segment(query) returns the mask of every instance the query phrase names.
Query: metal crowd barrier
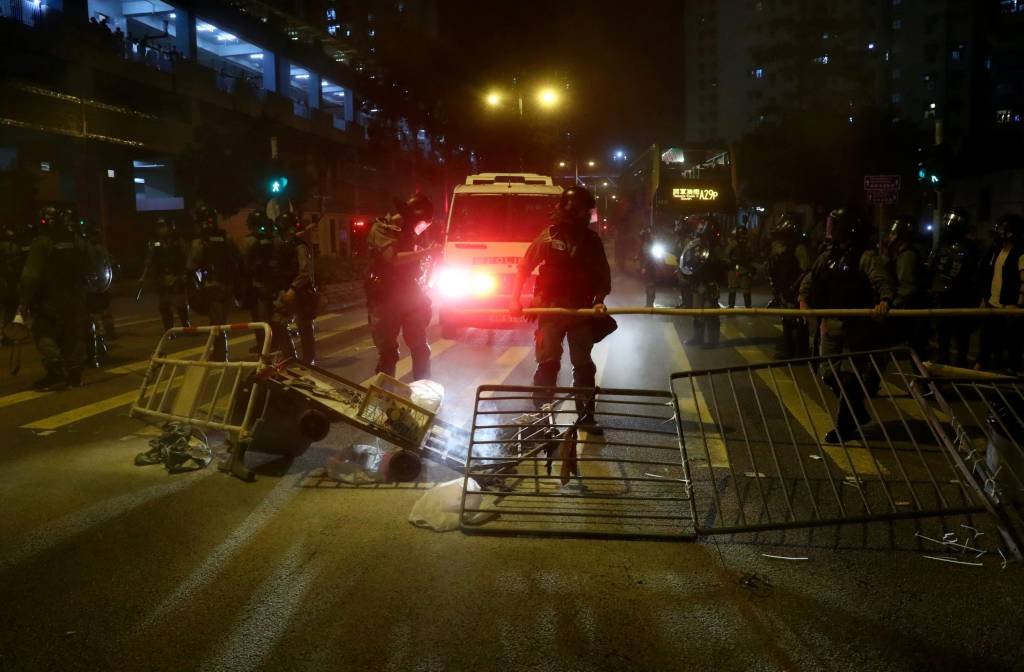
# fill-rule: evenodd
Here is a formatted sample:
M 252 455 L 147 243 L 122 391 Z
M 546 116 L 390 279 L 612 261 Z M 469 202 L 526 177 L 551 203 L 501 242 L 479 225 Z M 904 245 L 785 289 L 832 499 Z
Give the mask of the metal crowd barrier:
M 164 333 L 155 350 L 135 401 L 130 410 L 130 416 L 159 423 L 180 422 L 210 430 L 224 431 L 233 446 L 239 446 L 248 440 L 254 424 L 262 411 L 257 402 L 258 386 L 247 383 L 267 367 L 266 362 L 272 337 L 270 326 L 265 323 L 240 323 L 199 327 L 172 328 Z M 262 350 L 257 361 L 217 361 L 211 359 L 217 343 L 231 332 L 262 331 Z M 175 337 L 206 334 L 206 344 L 197 358 L 189 359 L 167 354 L 169 344 Z
M 663 391 L 615 389 L 544 388 L 488 385 L 478 388 L 467 457 L 461 511 L 463 532 L 547 534 L 622 537 L 694 538 L 687 488 L 672 420 L 671 395 Z M 577 408 L 591 404 L 605 435 L 598 436 L 577 425 Z M 535 401 L 539 394 L 548 404 L 538 411 Z
M 991 514 L 1010 552 L 1020 558 L 1024 528 L 1016 505 L 1024 501 L 1024 396 L 1019 379 L 943 381 L 930 377 L 914 354 L 906 349 L 879 351 L 678 373 L 670 377 L 686 479 L 692 484 L 691 512 L 697 535 L 726 534 L 904 519 Z M 840 442 L 825 443 L 823 435 L 838 425 Z M 844 414 L 850 421 L 836 422 Z

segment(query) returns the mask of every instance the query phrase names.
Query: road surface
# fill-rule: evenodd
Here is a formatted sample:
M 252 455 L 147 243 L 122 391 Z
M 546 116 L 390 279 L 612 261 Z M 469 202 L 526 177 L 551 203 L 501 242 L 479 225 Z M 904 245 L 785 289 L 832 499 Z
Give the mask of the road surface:
M 1018 567 L 1001 568 L 992 539 L 982 567 L 931 561 L 913 523 L 738 535 L 688 542 L 663 542 L 478 536 L 420 530 L 406 522 L 411 507 L 432 483 L 455 475 L 436 466 L 417 485 L 358 488 L 308 487 L 332 450 L 356 438 L 341 426 L 294 462 L 253 453 L 260 479 L 244 484 L 212 469 L 178 476 L 131 462 L 154 433 L 126 415 L 160 328 L 152 306 L 132 306 L 119 317 L 120 336 L 104 369 L 86 372 L 86 386 L 54 394 L 24 391 L 40 373 L 34 353 L 26 351 L 23 372 L 0 377 L 0 670 L 941 670 L 1024 669 L 1024 585 Z M 766 361 L 779 331 L 773 320 L 726 318 L 722 348 L 707 351 L 686 346 L 688 320 L 639 316 L 620 319 L 620 330 L 595 349 L 600 386 L 667 389 L 669 372 Z M 434 377 L 446 387 L 445 419 L 467 422 L 476 386 L 488 383 L 529 384 L 533 370 L 530 333 L 469 331 L 458 342 L 442 339 L 435 325 L 431 330 Z M 371 376 L 375 357 L 361 308 L 323 317 L 318 323 L 322 365 L 357 382 Z M 642 300 L 642 287 L 623 279 L 610 302 L 633 306 Z M 406 357 L 398 366 L 407 379 L 410 367 Z

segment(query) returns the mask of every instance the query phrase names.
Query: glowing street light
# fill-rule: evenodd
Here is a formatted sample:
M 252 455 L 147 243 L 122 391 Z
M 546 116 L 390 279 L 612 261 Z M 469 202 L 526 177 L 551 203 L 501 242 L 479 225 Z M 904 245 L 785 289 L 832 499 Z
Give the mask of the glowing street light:
M 565 161 L 559 161 L 558 164 L 559 168 L 565 168 L 567 165 Z
M 502 96 L 500 92 L 494 91 L 490 91 L 485 97 L 485 102 L 488 107 L 495 108 L 499 106 L 502 102 Z
M 596 166 L 596 162 L 592 160 L 591 160 L 587 162 L 588 167 L 592 168 Z
M 620 161 L 625 160 L 626 154 L 624 150 L 619 149 L 613 153 L 613 157 L 616 161 Z
M 537 102 L 541 107 L 549 109 L 553 108 L 558 105 L 560 101 L 560 97 L 558 93 L 554 88 L 548 87 L 544 87 L 537 92 L 536 99 Z

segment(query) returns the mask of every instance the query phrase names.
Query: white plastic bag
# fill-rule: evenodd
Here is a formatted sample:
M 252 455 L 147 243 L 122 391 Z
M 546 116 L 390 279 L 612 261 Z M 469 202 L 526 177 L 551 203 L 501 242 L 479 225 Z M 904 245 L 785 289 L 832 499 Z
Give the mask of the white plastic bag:
M 463 479 L 461 477 L 438 485 L 428 491 L 415 503 L 408 520 L 414 525 L 442 532 L 458 529 L 460 524 L 459 516 Z M 479 524 L 496 514 L 487 512 L 469 514 L 466 519 L 467 524 Z M 478 494 L 467 494 L 466 507 L 472 509 L 482 508 L 483 497 Z M 480 486 L 472 479 L 468 479 L 469 493 L 480 492 Z
M 331 455 L 325 463 L 325 472 L 328 477 L 339 482 L 355 485 L 361 485 L 381 482 L 383 478 L 381 472 L 384 451 L 377 447 L 364 444 L 352 444 Z
M 428 380 L 420 380 L 412 382 L 409 386 L 411 389 L 411 401 L 417 406 L 437 415 L 442 405 L 444 396 L 444 389 L 442 385 L 434 381 Z

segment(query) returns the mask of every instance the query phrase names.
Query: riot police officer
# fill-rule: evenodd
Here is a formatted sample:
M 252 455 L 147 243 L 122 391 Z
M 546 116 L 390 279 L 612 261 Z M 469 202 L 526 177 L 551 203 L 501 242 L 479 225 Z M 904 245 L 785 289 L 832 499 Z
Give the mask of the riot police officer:
M 994 246 L 984 266 L 982 288 L 984 295 L 983 306 L 997 309 L 1024 308 L 1024 218 L 1015 214 L 1007 214 L 1000 218 L 994 228 Z M 1014 375 L 1020 371 L 1022 349 L 1021 318 L 988 318 L 982 326 L 982 339 L 978 363 L 979 368 L 1003 370 Z
M 870 245 L 870 230 L 862 212 L 854 208 L 832 210 L 828 217 L 826 233 L 828 249 L 817 258 L 801 282 L 799 298 L 801 308 L 873 308 L 877 316 L 885 316 L 893 300 L 893 287 L 883 259 Z M 839 399 L 835 428 L 826 433 L 825 442 L 840 443 L 856 438 L 856 427 L 872 421 L 865 407 L 864 389 L 870 394 L 876 393 L 880 385 L 880 376 L 871 362 L 858 360 L 854 364 L 855 370 L 840 369 L 838 376 L 826 375 L 825 381 Z M 822 319 L 820 323 L 822 356 L 839 355 L 845 351 L 856 352 L 874 349 L 884 342 L 884 336 L 876 319 L 858 317 L 842 319 Z
M 244 302 L 250 310 L 251 319 L 255 322 L 264 322 L 269 324 L 275 337 L 273 347 L 281 346 L 278 335 L 283 334 L 274 309 L 276 300 L 286 284 L 285 271 L 286 253 L 273 221 L 261 210 L 255 210 L 247 216 L 248 234 L 241 243 L 240 252 L 246 279 Z M 262 351 L 263 332 L 256 331 L 257 352 Z
M 156 219 L 155 238 L 148 243 L 143 270 L 138 281 L 141 287 L 148 285 L 157 292 L 158 307 L 165 332 L 174 326 L 174 314 L 176 310 L 182 328 L 190 326 L 189 305 L 187 293 L 187 274 L 186 270 L 188 253 L 185 242 L 179 235 L 173 222 L 162 215 Z
M 703 218 L 688 216 L 677 219 L 674 226 L 674 235 L 676 263 L 674 272 L 679 294 L 679 302 L 676 308 L 693 308 L 693 281 L 681 272 L 679 266 L 679 259 L 687 244 L 693 239 L 697 227 Z
M 582 186 L 574 185 L 564 191 L 553 215 L 553 224 L 531 243 L 519 265 L 510 300 L 510 312 L 514 317 L 523 314 L 520 299 L 523 286 L 536 267 L 540 267 L 535 293 L 535 307 L 565 308 L 570 309 L 593 308 L 600 313 L 605 312 L 604 300 L 611 290 L 611 274 L 603 245 L 597 233 L 589 228 L 591 212 L 595 206 L 594 196 Z M 539 387 L 556 387 L 563 350 L 563 340 L 568 342 L 574 387 L 591 388 L 595 387 L 596 367 L 591 356 L 594 340 L 594 322 L 592 318 L 558 315 L 539 316 L 535 335 L 537 368 L 532 382 Z M 585 416 L 584 422 L 597 432 L 590 407 L 581 407 L 577 410 Z M 548 395 L 538 395 L 536 403 L 543 404 Z
M 86 332 L 88 316 L 86 299 L 88 274 L 94 269 L 91 250 L 77 232 L 76 219 L 69 208 L 43 207 L 38 220 L 39 231 L 30 246 L 20 280 L 20 312 L 32 316 L 32 332 L 46 372 L 45 376 L 34 383 L 34 389 L 53 390 L 80 385 L 85 358 L 85 344 L 82 338 Z
M 769 305 L 773 307 L 790 308 L 799 308 L 799 288 L 802 277 L 811 268 L 810 256 L 802 237 L 802 229 L 797 214 L 783 213 L 770 232 L 771 240 L 767 265 L 768 275 L 773 297 Z M 782 317 L 782 340 L 776 352 L 776 359 L 789 359 L 809 356 L 809 328 L 806 320 L 794 317 Z
M 95 368 L 99 368 L 108 351 L 107 341 L 117 339 L 111 308 L 112 302 L 113 263 L 109 253 L 102 241 L 101 232 L 93 220 L 81 217 L 77 219 L 79 234 L 90 248 L 94 265 L 88 277 L 87 305 L 89 317 L 86 338 L 87 361 Z
M 637 254 L 645 287 L 646 307 L 654 307 L 659 279 L 668 274 L 675 275 L 675 269 L 680 249 L 676 240 L 674 231 L 672 237 L 657 236 L 651 227 L 645 227 L 641 233 L 641 244 Z
M 18 304 L 18 286 L 24 257 L 21 245 L 14 227 L 4 224 L 0 224 L 0 329 L 12 321 L 16 313 Z M 9 345 L 8 339 L 4 336 L 3 345 Z
M 315 341 L 314 320 L 318 311 L 319 296 L 315 276 L 315 252 L 310 237 L 316 221 L 304 226 L 294 212 L 284 212 L 278 218 L 278 228 L 281 239 L 282 259 L 282 270 L 285 280 L 278 301 L 278 312 L 295 321 L 299 336 L 301 361 L 310 365 L 315 364 Z
M 745 307 L 750 309 L 752 302 L 753 262 L 753 253 L 749 239 L 749 233 L 747 227 L 741 224 L 734 231 L 726 251 L 726 258 L 728 265 L 728 308 L 735 308 L 737 290 L 742 292 Z
M 923 258 L 914 245 L 914 237 L 917 230 L 916 222 L 908 216 L 898 216 L 892 220 L 884 245 L 884 249 L 888 273 L 894 282 L 893 308 L 902 309 L 911 309 L 927 307 L 927 299 L 925 283 L 926 271 Z M 929 337 L 926 320 L 914 318 L 903 318 L 893 328 L 896 342 L 906 342 L 922 359 L 926 358 L 929 345 Z
M 430 378 L 430 349 L 426 333 L 431 317 L 431 302 L 425 291 L 427 262 L 437 250 L 430 240 L 417 232 L 424 224 L 429 225 L 433 217 L 433 206 L 427 195 L 417 192 L 404 201 L 396 201 L 396 210 L 374 221 L 367 240 L 371 264 L 365 283 L 369 323 L 378 356 L 375 371 L 394 376 L 399 356 L 398 338 L 400 333 L 410 351 L 414 379 Z
M 932 306 L 940 308 L 966 308 L 978 306 L 979 298 L 977 275 L 979 270 L 979 254 L 976 243 L 968 237 L 968 220 L 966 214 L 959 210 L 953 210 L 942 218 L 939 247 L 930 256 L 928 267 L 932 278 L 930 295 Z M 936 320 L 937 342 L 936 362 L 946 364 L 951 362 L 951 345 L 955 340 L 957 353 L 952 362 L 957 366 L 964 367 L 968 366 L 968 354 L 970 339 L 975 327 L 971 318 L 940 318 Z
M 720 288 L 725 276 L 726 265 L 721 247 L 721 234 L 717 222 L 708 217 L 701 217 L 693 238 L 687 244 L 680 257 L 680 272 L 693 284 L 694 308 L 715 309 L 719 308 Z M 700 316 L 693 319 L 694 334 L 685 344 L 713 348 L 718 346 L 720 334 L 720 319 L 716 316 Z
M 234 242 L 218 224 L 217 213 L 212 209 L 204 207 L 198 210 L 199 236 L 192 242 L 186 270 L 198 281 L 198 296 L 208 315 L 210 325 L 219 325 L 228 323 L 229 306 L 233 303 L 233 292 L 238 276 L 240 265 L 240 255 Z M 215 341 L 212 359 L 227 360 L 227 332 Z

